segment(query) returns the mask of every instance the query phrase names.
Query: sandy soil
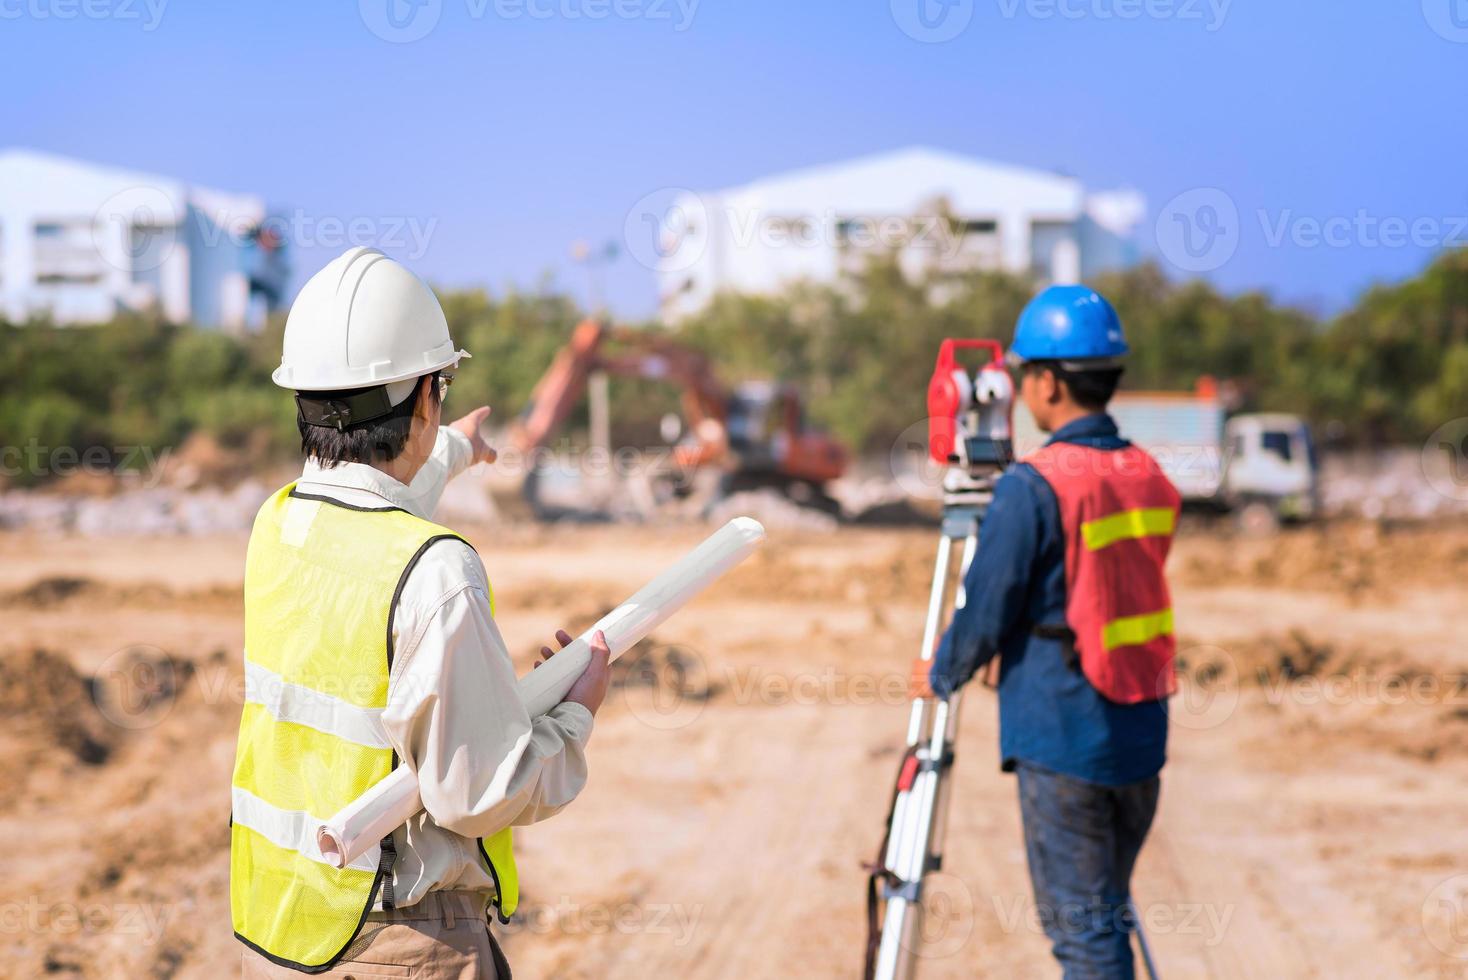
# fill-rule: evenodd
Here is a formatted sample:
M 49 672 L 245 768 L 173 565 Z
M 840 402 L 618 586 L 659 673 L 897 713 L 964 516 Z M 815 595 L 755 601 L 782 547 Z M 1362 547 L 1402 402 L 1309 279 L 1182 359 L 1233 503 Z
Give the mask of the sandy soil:
M 1468 976 L 1468 718 L 1468 654 L 1459 640 L 1468 525 L 1403 528 L 1337 523 L 1258 541 L 1200 525 L 1186 528 L 1173 562 L 1185 672 L 1158 822 L 1137 870 L 1136 890 L 1157 958 L 1172 977 Z M 864 942 L 863 863 L 875 852 L 906 715 L 902 674 L 918 643 L 935 538 L 928 531 L 854 529 L 830 535 L 776 535 L 763 554 L 662 630 L 639 660 L 621 669 L 592 743 L 593 781 L 572 809 L 521 836 L 526 915 L 502 932 L 519 977 L 857 976 Z M 0 534 L 0 606 L 7 628 L 0 646 L 0 832 L 9 843 L 0 913 L 0 976 L 211 977 L 231 975 L 239 956 L 227 922 L 227 791 L 240 698 L 242 536 L 104 541 Z M 1032 915 L 1012 779 L 997 771 L 994 698 L 978 689 L 966 699 L 945 873 L 935 886 L 926 977 L 1057 975 Z M 557 625 L 585 623 L 696 540 L 700 531 L 518 527 L 472 533 L 497 585 L 503 628 L 523 662 Z

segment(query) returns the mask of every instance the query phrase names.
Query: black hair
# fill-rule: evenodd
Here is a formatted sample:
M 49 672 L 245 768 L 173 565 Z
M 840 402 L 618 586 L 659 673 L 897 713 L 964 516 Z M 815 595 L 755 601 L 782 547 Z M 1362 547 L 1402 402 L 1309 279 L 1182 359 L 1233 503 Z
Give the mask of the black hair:
M 423 378 L 416 378 L 412 393 L 385 415 L 357 423 L 349 423 L 340 429 L 330 426 L 308 424 L 298 406 L 297 421 L 303 454 L 328 469 L 344 462 L 377 463 L 392 461 L 402 453 L 410 436 L 412 419 L 421 393 Z M 301 393 L 313 399 L 346 398 L 369 391 L 378 385 L 332 392 Z M 434 372 L 430 377 L 430 397 L 438 401 L 440 372 Z
M 1051 372 L 1058 382 L 1064 385 L 1077 405 L 1086 410 L 1096 412 L 1103 411 L 1114 395 L 1124 371 L 1123 367 L 1117 366 L 1083 369 L 1068 368 L 1059 360 L 1034 360 L 1025 363 L 1024 368 L 1028 372 L 1036 374 L 1045 371 Z

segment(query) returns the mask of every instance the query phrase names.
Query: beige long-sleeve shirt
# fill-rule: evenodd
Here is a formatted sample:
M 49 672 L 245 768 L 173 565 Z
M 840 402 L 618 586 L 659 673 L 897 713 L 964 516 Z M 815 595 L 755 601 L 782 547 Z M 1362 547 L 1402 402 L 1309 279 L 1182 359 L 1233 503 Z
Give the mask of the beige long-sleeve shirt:
M 490 610 L 488 581 L 480 557 L 464 543 L 445 539 L 430 546 L 406 578 L 393 624 L 395 650 L 383 720 L 386 736 L 402 762 L 417 772 L 425 811 L 393 834 L 397 852 L 392 893 L 398 907 L 413 905 L 429 891 L 444 889 L 494 889 L 474 841 L 508 826 L 530 824 L 554 815 L 575 798 L 587 781 L 585 748 L 593 726 L 592 714 L 580 704 L 565 702 L 540 718 L 530 719 L 516 693 L 516 673 Z M 472 449 L 465 435 L 441 427 L 432 456 L 408 486 L 365 464 L 341 464 L 327 470 L 308 460 L 299 482 L 300 490 L 358 506 L 395 506 L 429 519 L 447 482 L 472 464 Z

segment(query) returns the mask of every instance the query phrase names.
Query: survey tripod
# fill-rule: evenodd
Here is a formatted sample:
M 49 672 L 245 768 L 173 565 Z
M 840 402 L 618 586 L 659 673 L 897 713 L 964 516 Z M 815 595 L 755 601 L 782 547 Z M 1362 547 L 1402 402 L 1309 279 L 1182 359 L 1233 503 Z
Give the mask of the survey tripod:
M 1011 419 L 1013 385 L 1004 367 L 1002 346 L 991 340 L 944 340 L 928 391 L 930 460 L 942 466 L 942 521 L 920 652 L 913 669 L 926 674 L 951 615 L 966 604 L 965 579 L 980 545 L 979 528 L 993 498 L 994 483 L 1013 458 Z M 940 871 L 961 697 L 954 691 L 947 700 L 919 696 L 912 700 L 903 754 L 897 775 L 880 852 L 871 867 L 867 886 L 868 932 L 865 972 L 866 980 L 912 980 L 923 952 L 924 883 L 930 872 Z M 958 365 L 956 353 L 965 350 L 987 350 L 991 359 L 972 376 Z M 1138 922 L 1136 932 L 1147 976 L 1157 980 L 1151 954 Z M 997 681 L 997 661 L 990 662 L 982 680 L 992 687 Z
M 893 795 L 882 852 L 868 882 L 869 933 L 866 976 L 875 980 L 896 980 L 913 976 L 922 941 L 922 891 L 925 875 L 942 867 L 942 845 L 961 696 L 956 692 L 947 700 L 915 698 L 911 706 L 905 747 Z M 926 670 L 951 609 L 961 608 L 965 600 L 963 581 L 978 548 L 978 527 L 992 497 L 992 484 L 945 495 L 942 524 L 922 641 L 920 668 Z M 960 556 L 955 569 L 953 558 L 956 545 Z
M 914 671 L 927 671 L 951 612 L 965 605 L 964 579 L 979 547 L 979 527 L 992 498 L 993 485 L 1012 456 L 1010 421 L 1013 389 L 1003 363 L 1002 346 L 991 340 L 947 340 L 942 344 L 928 392 L 929 422 L 928 457 L 942 469 L 942 521 L 920 652 Z M 868 941 L 865 976 L 874 980 L 896 980 L 913 976 L 922 944 L 923 886 L 926 874 L 939 869 L 961 697 L 956 692 L 946 700 L 918 696 L 911 704 L 905 746 L 895 785 L 882 846 L 868 878 Z M 988 351 L 991 359 L 972 377 L 956 360 L 958 350 Z

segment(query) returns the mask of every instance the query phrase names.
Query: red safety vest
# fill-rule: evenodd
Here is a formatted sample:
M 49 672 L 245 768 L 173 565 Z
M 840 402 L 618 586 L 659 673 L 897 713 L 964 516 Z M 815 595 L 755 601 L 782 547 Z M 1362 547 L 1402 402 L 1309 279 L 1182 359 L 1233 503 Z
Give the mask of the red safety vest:
M 1102 450 L 1069 443 L 1052 443 L 1025 458 L 1056 493 L 1066 543 L 1067 625 L 1072 632 L 1081 670 L 1098 692 L 1113 702 L 1131 704 L 1164 698 L 1175 692 L 1173 613 L 1163 569 L 1180 509 L 1180 495 L 1150 454 L 1134 445 L 1120 450 Z

